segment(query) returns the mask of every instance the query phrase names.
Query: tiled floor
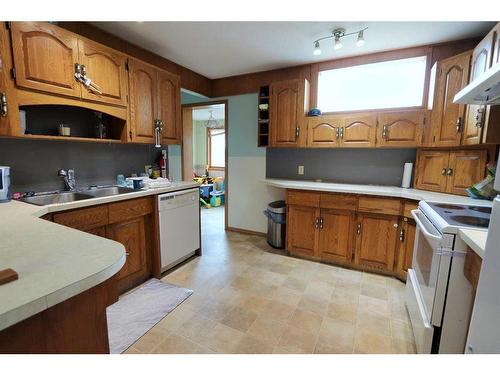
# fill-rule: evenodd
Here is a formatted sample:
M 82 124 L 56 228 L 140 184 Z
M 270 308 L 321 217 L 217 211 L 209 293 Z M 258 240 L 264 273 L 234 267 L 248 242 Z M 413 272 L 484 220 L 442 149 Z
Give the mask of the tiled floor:
M 126 353 L 414 353 L 415 349 L 412 332 L 403 300 L 404 284 L 395 279 L 297 259 L 273 253 L 263 237 L 224 232 L 222 219 L 223 209 L 202 210 L 203 256 L 196 258 L 163 278 L 167 282 L 194 289 L 193 295 L 178 307 L 135 343 Z

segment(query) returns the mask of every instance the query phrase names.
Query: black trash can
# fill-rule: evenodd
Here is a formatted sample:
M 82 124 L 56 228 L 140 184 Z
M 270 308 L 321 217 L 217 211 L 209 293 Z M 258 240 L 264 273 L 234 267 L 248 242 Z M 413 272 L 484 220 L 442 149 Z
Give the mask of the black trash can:
M 286 205 L 285 201 L 282 200 L 269 203 L 267 209 L 264 213 L 268 217 L 268 222 L 267 241 L 272 247 L 281 249 L 285 247 L 286 227 Z

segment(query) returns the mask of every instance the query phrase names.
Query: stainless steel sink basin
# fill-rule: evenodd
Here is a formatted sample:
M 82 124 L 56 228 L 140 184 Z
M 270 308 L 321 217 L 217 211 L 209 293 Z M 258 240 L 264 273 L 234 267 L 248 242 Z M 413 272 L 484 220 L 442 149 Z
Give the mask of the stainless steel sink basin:
M 105 197 L 134 192 L 135 190 L 131 188 L 115 186 L 109 186 L 105 187 L 99 187 L 91 188 L 81 191 L 85 194 L 91 195 L 93 197 Z
M 94 196 L 77 192 L 58 192 L 54 193 L 45 194 L 22 198 L 21 201 L 39 206 L 43 206 L 51 204 L 61 203 L 65 203 L 69 202 L 82 200 L 94 198 Z

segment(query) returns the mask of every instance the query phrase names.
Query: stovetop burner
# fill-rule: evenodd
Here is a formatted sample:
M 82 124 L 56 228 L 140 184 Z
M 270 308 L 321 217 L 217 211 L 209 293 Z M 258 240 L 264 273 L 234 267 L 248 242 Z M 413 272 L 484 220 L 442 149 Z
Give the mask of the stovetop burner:
M 489 225 L 489 221 L 491 213 L 491 207 L 463 205 L 440 203 L 428 203 L 429 206 L 443 219 L 451 226 L 462 227 L 466 227 L 487 228 Z
M 489 223 L 490 220 L 488 218 L 469 216 L 455 215 L 450 216 L 450 218 L 459 223 L 471 226 L 484 227 L 488 227 Z

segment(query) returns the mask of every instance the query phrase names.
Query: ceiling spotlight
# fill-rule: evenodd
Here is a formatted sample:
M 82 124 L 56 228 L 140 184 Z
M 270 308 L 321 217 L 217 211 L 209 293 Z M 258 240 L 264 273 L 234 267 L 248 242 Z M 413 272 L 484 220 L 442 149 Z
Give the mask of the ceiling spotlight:
M 335 36 L 334 47 L 335 50 L 337 50 L 341 48 L 342 48 L 343 45 L 341 41 L 340 40 L 340 36 L 336 35 L 338 36 Z
M 365 42 L 364 37 L 364 30 L 360 30 L 362 31 L 359 31 L 356 43 L 357 46 L 360 47 L 364 46 Z
M 321 55 L 322 52 L 320 46 L 319 41 L 316 41 L 314 45 L 314 49 L 313 54 L 317 56 L 320 55 Z
M 348 33 L 347 34 L 345 28 L 340 28 L 334 29 L 331 35 L 317 39 L 314 43 L 314 47 L 313 54 L 316 55 L 320 55 L 322 52 L 320 48 L 320 41 L 328 39 L 334 39 L 334 44 L 333 46 L 335 51 L 343 47 L 342 38 L 348 36 L 357 34 L 357 39 L 356 44 L 359 48 L 365 44 L 364 35 L 364 31 L 368 29 L 366 27 L 360 30 Z

